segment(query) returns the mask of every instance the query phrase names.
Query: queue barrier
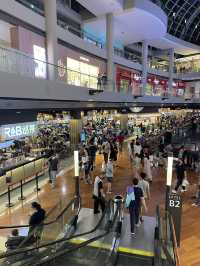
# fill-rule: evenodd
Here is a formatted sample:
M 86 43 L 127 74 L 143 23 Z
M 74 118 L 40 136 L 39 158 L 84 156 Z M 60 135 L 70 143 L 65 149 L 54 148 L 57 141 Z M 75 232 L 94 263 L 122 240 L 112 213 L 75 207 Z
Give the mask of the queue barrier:
M 6 207 L 8 207 L 9 208 L 14 206 L 14 204 L 11 200 L 11 192 L 15 189 L 19 188 L 20 186 L 20 198 L 19 196 L 18 200 L 22 201 L 26 199 L 26 197 L 24 195 L 23 190 L 24 184 L 26 184 L 29 182 L 23 182 L 27 179 L 22 179 L 18 182 L 14 183 L 12 183 L 11 184 L 11 179 L 6 180 L 10 182 L 7 182 L 7 200 Z M 31 181 L 35 179 L 35 185 L 34 192 L 38 192 L 37 193 L 41 190 L 39 186 L 39 176 L 44 172 L 38 173 L 39 172 L 35 173 L 35 176 L 30 179 L 30 177 L 29 176 L 29 181 Z M 43 171 L 45 171 L 45 167 L 44 166 Z M 20 184 L 19 185 L 19 186 L 16 185 Z M 15 186 L 14 187 L 14 188 L 11 187 Z

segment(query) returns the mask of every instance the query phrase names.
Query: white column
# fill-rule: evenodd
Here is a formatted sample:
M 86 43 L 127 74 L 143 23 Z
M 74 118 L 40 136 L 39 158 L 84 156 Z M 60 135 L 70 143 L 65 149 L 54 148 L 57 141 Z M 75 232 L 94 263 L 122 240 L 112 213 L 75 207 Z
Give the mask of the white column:
M 171 97 L 173 94 L 173 84 L 174 68 L 174 50 L 173 48 L 169 50 L 169 78 L 168 82 L 169 94 Z
M 113 43 L 113 14 L 111 13 L 107 14 L 106 15 L 106 37 L 107 55 L 107 72 L 108 88 L 110 90 L 114 90 L 114 87 L 115 81 L 113 67 L 114 69 L 113 58 L 114 54 Z
M 143 95 L 145 94 L 145 90 L 147 83 L 147 78 L 148 62 L 148 44 L 146 40 L 144 42 L 143 40 L 142 47 L 142 90 L 141 94 Z
M 57 65 L 57 9 L 56 0 L 44 0 L 45 14 L 46 34 L 46 39 L 47 55 L 47 59 L 48 63 L 50 63 L 54 65 Z M 50 80 L 55 80 L 57 75 L 57 71 L 56 67 L 52 66 L 53 65 L 48 65 L 48 76 Z

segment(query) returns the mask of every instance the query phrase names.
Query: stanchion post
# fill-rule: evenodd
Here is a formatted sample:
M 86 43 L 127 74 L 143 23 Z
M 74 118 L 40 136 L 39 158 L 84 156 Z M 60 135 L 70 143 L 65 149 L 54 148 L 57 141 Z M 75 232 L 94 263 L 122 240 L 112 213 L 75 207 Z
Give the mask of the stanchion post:
M 7 191 L 8 197 L 8 204 L 7 202 L 6 207 L 10 207 L 9 208 L 14 206 L 14 203 L 11 202 L 11 194 L 10 187 L 8 184 L 8 193 Z
M 41 190 L 39 187 L 38 173 L 36 173 L 35 179 L 36 183 L 36 187 L 34 191 L 37 192 Z
M 23 194 L 23 180 L 21 180 L 20 183 L 20 198 L 19 196 L 18 200 L 23 200 L 21 201 L 25 200 L 25 198 Z

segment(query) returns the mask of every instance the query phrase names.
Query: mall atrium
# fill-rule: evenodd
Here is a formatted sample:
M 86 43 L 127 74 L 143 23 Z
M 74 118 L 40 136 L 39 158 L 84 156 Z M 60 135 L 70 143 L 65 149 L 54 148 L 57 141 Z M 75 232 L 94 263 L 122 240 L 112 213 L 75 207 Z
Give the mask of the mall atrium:
M 0 265 L 27 266 L 46 265 L 59 266 L 200 266 L 200 233 L 199 229 L 200 209 L 200 0 L 0 0 Z

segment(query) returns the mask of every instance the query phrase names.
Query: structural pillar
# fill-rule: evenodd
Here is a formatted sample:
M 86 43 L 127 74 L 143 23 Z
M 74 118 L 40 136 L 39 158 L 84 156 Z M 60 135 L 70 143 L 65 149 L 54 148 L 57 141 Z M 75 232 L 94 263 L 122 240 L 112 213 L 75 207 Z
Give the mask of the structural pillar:
M 169 50 L 169 79 L 168 83 L 169 93 L 170 96 L 173 96 L 173 84 L 174 68 L 174 50 L 173 48 Z
M 142 88 L 141 95 L 144 95 L 145 94 L 146 84 L 147 86 L 147 81 L 148 65 L 148 44 L 146 40 L 144 40 L 142 44 Z
M 55 80 L 57 76 L 57 70 L 55 66 L 53 65 L 57 65 L 57 17 L 57 9 L 56 0 L 44 0 L 45 17 L 46 33 L 46 37 L 47 57 L 47 62 L 51 64 L 48 64 L 48 78 L 51 80 Z
M 82 123 L 81 112 L 77 111 L 73 111 L 72 113 L 71 111 L 70 128 L 70 141 L 71 147 L 75 150 L 80 141 L 80 135 L 82 128 Z
M 113 91 L 115 88 L 114 68 L 113 59 L 114 55 L 113 42 L 113 30 L 114 32 L 113 25 L 113 15 L 112 13 L 108 13 L 107 15 L 106 13 L 106 37 L 107 55 L 107 78 L 108 84 L 107 89 L 111 91 Z
M 120 122 L 120 129 L 123 130 L 127 130 L 128 128 L 128 114 L 120 114 L 120 118 L 119 116 Z

